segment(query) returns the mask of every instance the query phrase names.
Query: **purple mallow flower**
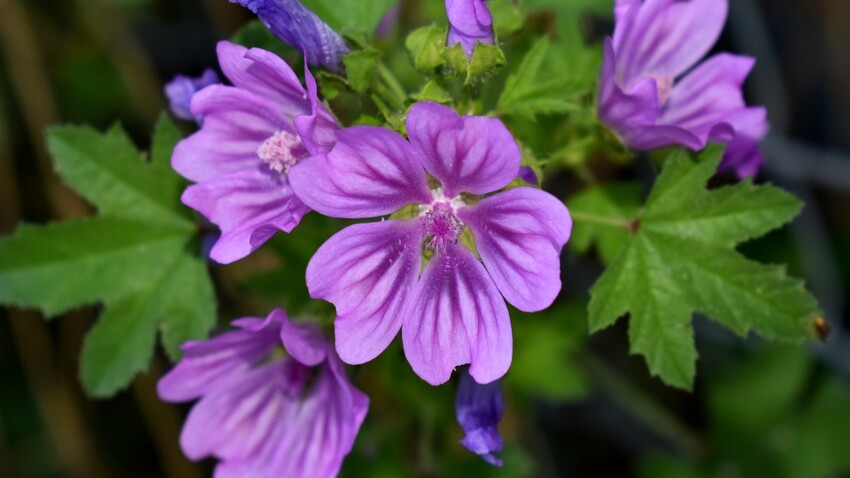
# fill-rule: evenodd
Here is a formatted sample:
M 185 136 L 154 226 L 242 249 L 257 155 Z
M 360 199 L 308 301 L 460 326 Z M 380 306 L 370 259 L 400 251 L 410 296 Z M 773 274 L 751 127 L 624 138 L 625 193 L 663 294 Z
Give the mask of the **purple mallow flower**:
M 728 0 L 617 0 L 615 11 L 615 29 L 613 39 L 606 38 L 599 104 L 599 117 L 618 133 L 630 147 L 640 150 L 650 150 L 675 144 L 699 151 L 709 142 L 727 143 L 727 149 L 721 169 L 733 168 L 740 177 L 754 175 L 764 160 L 757 143 L 768 131 L 765 108 L 759 107 L 746 107 L 741 90 L 742 85 L 754 65 L 754 58 L 723 53 L 711 57 L 694 67 L 713 45 L 721 33 L 728 11 Z
M 266 319 L 244 318 L 232 322 L 238 328 L 203 342 L 189 342 L 183 345 L 184 357 L 158 384 L 159 397 L 170 402 L 183 402 L 199 399 L 190 412 L 181 434 L 180 445 L 186 455 L 194 461 L 213 456 L 220 460 L 215 471 L 216 478 L 259 477 L 335 477 L 344 458 L 350 451 L 368 408 L 368 397 L 349 382 L 341 362 L 315 325 L 290 322 L 282 310 L 276 309 Z
M 189 121 L 194 121 L 201 123 L 202 118 L 193 115 L 190 108 L 191 100 L 195 93 L 209 86 L 222 83 L 214 70 L 210 69 L 206 69 L 201 76 L 194 78 L 184 75 L 177 75 L 169 82 L 164 86 L 164 91 L 169 103 L 169 107 L 173 114 L 178 118 Z
M 494 454 L 502 451 L 502 439 L 498 430 L 498 426 L 503 414 L 505 404 L 501 389 L 501 381 L 497 380 L 483 385 L 476 382 L 465 368 L 459 373 L 459 383 L 455 402 L 457 419 L 464 431 L 465 437 L 461 440 L 461 444 L 472 452 L 479 455 L 490 464 L 501 467 L 502 461 Z
M 522 186 L 482 198 L 508 185 L 519 173 L 521 151 L 510 133 L 499 120 L 485 117 L 460 117 L 448 107 L 423 101 L 410 108 L 406 125 L 409 142 L 393 131 L 377 127 L 359 126 L 337 131 L 338 142 L 328 153 L 311 157 L 293 169 L 290 180 L 299 197 L 313 209 L 325 215 L 342 218 L 365 218 L 398 213 L 388 220 L 351 225 L 330 238 L 311 259 L 305 276 L 311 296 L 329 301 L 337 307 L 336 348 L 344 362 L 355 364 L 367 362 L 382 352 L 402 328 L 404 351 L 416 374 L 435 386 L 448 380 L 455 366 L 469 363 L 472 376 L 481 384 L 496 380 L 508 370 L 512 354 L 511 326 L 504 298 L 522 311 L 536 311 L 548 307 L 560 291 L 560 252 L 570 235 L 571 219 L 563 203 L 542 190 Z M 474 238 L 475 253 L 465 246 Z M 428 260 L 423 269 L 423 251 Z
M 222 235 L 211 251 L 210 258 L 221 263 L 229 263 L 244 257 L 268 240 L 278 229 L 289 233 L 310 209 L 294 195 L 287 176 L 291 167 L 309 155 L 327 151 L 333 143 L 337 125 L 333 117 L 318 100 L 315 81 L 305 67 L 307 86 L 306 92 L 293 70 L 281 59 L 268 51 L 255 48 L 250 50 L 228 42 L 220 42 L 217 49 L 221 68 L 234 86 L 212 85 L 193 95 L 192 114 L 204 116 L 203 128 L 176 145 L 172 158 L 173 168 L 188 179 L 197 183 L 187 188 L 182 197 L 184 203 L 195 209 L 221 228 Z
M 491 44 L 495 42 L 492 16 L 485 4 L 485 0 L 445 0 L 445 6 L 450 25 L 447 40 L 448 47 L 460 43 L 467 57 L 471 59 L 478 41 L 485 44 Z
M 297 0 L 230 0 L 231 3 L 236 3 L 254 12 L 272 33 L 281 40 L 300 51 L 304 54 L 308 63 L 315 66 L 321 66 L 337 72 L 343 69 L 342 57 L 350 51 L 349 47 L 340 35 L 326 24 L 314 13 L 303 5 Z

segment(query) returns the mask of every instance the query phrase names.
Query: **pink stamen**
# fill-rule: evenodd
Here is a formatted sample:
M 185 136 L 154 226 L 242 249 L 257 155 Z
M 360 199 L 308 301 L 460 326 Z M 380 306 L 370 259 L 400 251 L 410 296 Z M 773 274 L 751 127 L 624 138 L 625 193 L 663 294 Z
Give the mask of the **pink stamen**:
M 441 202 L 436 204 L 428 211 L 424 215 L 424 238 L 432 238 L 426 244 L 427 247 L 435 251 L 444 250 L 446 246 L 457 243 L 463 230 L 464 225 L 456 216 L 452 207 L 449 203 Z
M 306 156 L 306 152 L 299 138 L 294 135 L 284 131 L 278 131 L 264 141 L 257 151 L 258 156 L 261 160 L 269 165 L 269 168 L 279 173 L 288 173 L 290 169 Z

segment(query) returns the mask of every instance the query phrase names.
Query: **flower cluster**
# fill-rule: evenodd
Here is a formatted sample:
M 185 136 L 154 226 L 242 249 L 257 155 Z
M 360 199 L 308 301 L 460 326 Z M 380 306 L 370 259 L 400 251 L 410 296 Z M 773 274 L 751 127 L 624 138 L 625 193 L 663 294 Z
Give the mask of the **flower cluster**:
M 222 41 L 217 46 L 219 65 L 230 85 L 223 85 L 211 70 L 198 80 L 179 76 L 166 88 L 175 116 L 196 121 L 201 128 L 176 146 L 172 167 L 191 182 L 181 200 L 221 228 L 222 235 L 209 254 L 216 262 L 229 263 L 246 257 L 278 231 L 292 232 L 308 211 L 339 219 L 377 219 L 344 227 L 314 252 L 304 277 L 311 296 L 335 305 L 334 346 L 329 346 L 317 326 L 292 322 L 278 309 L 264 319 L 240 319 L 232 323 L 238 328 L 205 342 L 185 344 L 183 360 L 160 382 L 159 394 L 168 401 L 198 400 L 187 420 L 180 443 L 189 458 L 218 457 L 216 476 L 334 476 L 351 447 L 366 413 L 369 399 L 349 382 L 342 362 L 356 366 L 374 360 L 401 333 L 404 353 L 414 372 L 430 385 L 444 384 L 461 365 L 456 407 L 458 420 L 466 433 L 462 444 L 494 465 L 503 443 L 497 429 L 504 407 L 500 381 L 510 367 L 514 350 L 508 304 L 528 313 L 549 308 L 561 291 L 561 253 L 571 235 L 572 219 L 563 201 L 537 187 L 543 176 L 523 163 L 523 151 L 506 124 L 494 117 L 458 114 L 454 108 L 425 100 L 407 106 L 401 131 L 366 125 L 344 127 L 320 99 L 316 81 L 306 65 L 303 82 L 283 59 L 268 51 Z M 715 141 L 729 144 L 724 165 L 742 176 L 754 175 L 762 160 L 756 143 L 767 131 L 764 109 L 745 106 L 740 87 L 754 63 L 750 58 L 721 53 L 692 68 L 716 41 L 726 17 L 727 0 L 617 0 L 614 36 L 606 41 L 600 82 L 599 117 L 633 149 L 650 150 L 675 144 L 698 150 Z M 231 0 L 254 11 L 273 33 L 302 52 L 307 64 L 341 72 L 349 46 L 342 37 L 296 0 Z M 493 18 L 484 0 L 445 0 L 449 24 L 446 45 L 459 44 L 470 60 L 478 43 L 494 44 Z

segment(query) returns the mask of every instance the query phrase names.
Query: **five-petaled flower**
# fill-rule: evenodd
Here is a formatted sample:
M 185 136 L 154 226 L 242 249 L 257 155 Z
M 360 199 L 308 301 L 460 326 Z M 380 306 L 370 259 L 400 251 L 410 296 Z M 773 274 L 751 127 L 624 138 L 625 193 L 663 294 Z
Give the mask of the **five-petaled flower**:
M 521 151 L 509 130 L 497 119 L 481 117 L 459 117 L 452 109 L 425 101 L 411 107 L 406 124 L 409 142 L 395 132 L 378 127 L 360 126 L 337 131 L 338 142 L 329 152 L 306 159 L 291 171 L 290 182 L 301 200 L 319 213 L 338 218 L 365 218 L 398 213 L 388 220 L 351 225 L 330 238 L 316 253 L 308 265 L 306 280 L 311 295 L 335 304 L 338 316 L 335 322 L 336 347 L 343 361 L 356 365 L 373 359 L 386 348 L 401 328 L 405 355 L 416 373 L 432 385 L 446 382 L 457 365 L 470 363 L 470 373 L 480 384 L 499 379 L 508 370 L 512 355 L 511 327 L 505 299 L 522 311 L 538 311 L 549 306 L 560 291 L 560 254 L 571 233 L 571 219 L 564 203 L 542 190 L 522 186 L 484 197 L 507 186 L 520 172 Z M 423 269 L 423 252 L 428 260 Z
M 266 319 L 244 318 L 232 322 L 237 328 L 206 341 L 184 343 L 184 358 L 158 384 L 158 394 L 165 401 L 181 402 L 199 399 L 190 412 L 181 434 L 180 443 L 185 454 L 194 461 L 213 456 L 219 459 L 214 475 L 219 478 L 266 477 L 319 478 L 336 476 L 344 458 L 350 451 L 368 409 L 368 397 L 350 383 L 340 360 L 315 324 L 291 322 L 282 310 L 276 309 Z
M 289 233 L 310 209 L 295 196 L 289 184 L 288 175 L 290 168 L 309 155 L 327 151 L 333 143 L 337 124 L 330 112 L 318 101 L 316 83 L 309 71 L 305 69 L 307 87 L 306 91 L 293 71 L 282 59 L 270 52 L 258 48 L 249 49 L 224 41 L 218 44 L 219 63 L 224 73 L 234 86 L 216 85 L 206 87 L 192 96 L 192 115 L 204 117 L 202 129 L 176 145 L 172 158 L 173 169 L 188 179 L 197 183 L 188 187 L 182 197 L 183 202 L 198 211 L 222 229 L 222 235 L 210 251 L 210 258 L 221 263 L 229 263 L 244 257 L 268 240 L 278 229 Z
M 765 108 L 759 107 L 746 107 L 740 88 L 755 63 L 753 58 L 725 53 L 715 55 L 690 70 L 710 49 L 720 34 L 726 19 L 728 7 L 728 0 L 617 0 L 615 11 L 615 29 L 613 38 L 606 39 L 600 89 L 599 117 L 618 133 L 630 147 L 640 150 L 650 150 L 673 145 L 681 145 L 693 150 L 700 150 L 709 142 L 722 142 L 728 145 L 721 169 L 733 168 L 740 177 L 755 175 L 764 160 L 757 143 L 768 131 Z

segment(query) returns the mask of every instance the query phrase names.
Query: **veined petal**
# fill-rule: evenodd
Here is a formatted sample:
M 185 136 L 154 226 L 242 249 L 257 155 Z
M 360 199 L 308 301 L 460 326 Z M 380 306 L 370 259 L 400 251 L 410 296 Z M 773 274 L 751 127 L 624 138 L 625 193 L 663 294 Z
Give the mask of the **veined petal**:
M 275 425 L 281 418 L 281 411 L 291 398 L 280 392 L 282 382 L 285 372 L 286 360 L 278 360 L 244 372 L 226 388 L 217 389 L 215 393 L 205 395 L 192 409 L 187 419 L 180 437 L 181 448 L 190 459 L 197 460 L 210 456 L 215 456 L 224 460 L 235 460 L 255 456 L 258 448 L 269 439 Z
M 285 61 L 273 53 L 257 48 L 247 49 L 243 46 L 224 41 L 220 41 L 217 46 L 217 51 L 221 69 L 230 81 L 238 88 L 254 92 L 260 97 L 266 99 L 266 104 L 261 111 L 268 111 L 273 108 L 289 118 L 310 113 L 310 104 L 305 91 L 297 76 Z
M 256 165 L 253 169 L 227 175 L 189 186 L 181 197 L 183 203 L 196 210 L 221 228 L 222 234 L 211 251 L 210 257 L 220 263 L 229 263 L 244 257 L 259 247 L 277 231 L 290 232 L 309 210 L 294 194 L 285 176 L 273 171 L 264 171 L 265 165 Z
M 719 37 L 727 16 L 728 0 L 646 0 L 637 8 L 630 8 L 621 26 L 619 22 L 615 29 L 617 60 L 617 71 L 621 84 L 627 87 L 646 75 L 658 75 L 674 78 L 685 72 L 709 51 Z M 619 28 L 627 28 L 628 31 L 618 32 Z
M 234 379 L 248 370 L 250 366 L 270 352 L 278 342 L 278 331 L 281 325 L 270 315 L 266 320 L 250 318 L 234 321 L 233 325 L 240 326 L 244 330 L 234 330 L 217 336 L 206 341 L 188 342 L 182 346 L 184 354 L 180 362 L 158 382 L 158 395 L 163 400 L 171 402 L 182 402 L 197 398 L 218 388 L 226 388 Z M 245 324 L 251 324 L 251 328 L 246 328 Z
M 194 115 L 204 117 L 204 125 L 200 130 L 178 143 L 172 155 L 172 165 L 177 172 L 191 181 L 199 182 L 235 172 L 254 168 L 261 163 L 256 151 L 265 140 L 279 130 L 294 132 L 283 116 L 269 111 L 267 102 L 252 92 L 222 85 L 212 85 L 193 95 L 192 110 Z
M 628 141 L 628 131 L 636 126 L 654 125 L 660 114 L 656 83 L 651 77 L 638 82 L 627 94 L 616 81 L 615 63 L 616 59 L 611 39 L 609 38 L 605 40 L 600 86 L 600 94 L 598 108 L 600 118 Z
M 307 86 L 308 98 L 311 105 L 311 111 L 309 115 L 302 115 L 294 118 L 294 124 L 300 136 L 302 142 L 311 156 L 328 152 L 336 141 L 335 131 L 340 128 L 333 116 L 318 99 L 318 90 L 316 80 L 305 63 L 305 82 Z
M 403 311 L 415 285 L 421 267 L 422 227 L 420 220 L 406 221 L 391 220 L 373 223 L 355 224 L 344 229 L 329 239 L 314 255 L 307 268 L 306 280 L 311 296 L 329 301 L 336 306 L 337 316 L 335 323 L 336 349 L 344 362 L 357 365 L 371 360 L 383 351 L 397 334 L 403 319 Z
M 755 60 L 749 57 L 729 54 L 718 54 L 705 61 L 675 84 L 659 121 L 660 123 L 674 125 L 690 130 L 699 136 L 705 138 L 713 125 L 720 121 L 727 115 L 746 107 L 741 89 L 744 81 L 754 65 Z
M 414 371 L 429 384 L 438 385 L 448 381 L 455 366 L 469 363 L 471 375 L 480 383 L 488 383 L 501 377 L 508 371 L 512 357 L 512 342 L 511 327 L 507 308 L 498 290 L 485 269 L 469 250 L 459 245 L 452 245 L 438 252 L 432 257 L 417 285 L 409 306 L 403 314 L 405 318 L 402 333 L 405 354 Z
M 451 108 L 431 102 L 421 102 L 414 105 L 409 111 L 406 124 L 408 136 L 426 170 L 442 183 L 443 193 L 450 198 L 462 192 L 485 194 L 504 187 L 517 176 L 521 162 L 521 152 L 514 138 L 501 121 L 493 118 L 468 116 L 460 118 Z
M 408 142 L 398 134 L 385 128 L 366 126 L 356 126 L 336 132 L 337 142 L 328 153 L 307 158 L 293 168 L 290 173 L 290 180 L 298 197 L 314 210 L 327 216 L 343 218 L 360 218 L 381 216 L 392 213 L 411 203 L 430 203 L 432 196 L 427 186 L 427 177 Z
M 474 205 L 460 208 L 457 212 L 459 218 L 470 227 L 479 253 L 489 274 L 507 301 L 522 311 L 531 312 L 538 311 L 550 306 L 561 290 L 560 271 L 560 260 L 561 250 L 569 238 L 572 225 L 571 217 L 563 203 L 545 191 L 526 187 L 521 187 L 508 190 L 487 198 Z
M 449 46 L 460 42 L 467 58 L 471 58 L 477 43 L 493 44 L 495 40 L 494 36 L 492 16 L 483 0 L 445 0 L 445 6 L 450 26 L 447 41 Z
M 339 377 L 329 363 L 322 368 L 312 388 L 300 403 L 279 420 L 275 451 L 269 458 L 266 473 L 271 477 L 316 478 L 331 478 L 337 475 L 345 456 L 350 452 L 368 407 L 368 397 L 351 385 L 346 377 Z
M 280 331 L 280 338 L 288 354 L 303 365 L 310 366 L 316 366 L 326 360 L 328 353 L 328 344 L 318 325 L 314 323 L 306 322 L 292 322 L 280 308 L 275 311 L 281 315 L 282 325 Z

